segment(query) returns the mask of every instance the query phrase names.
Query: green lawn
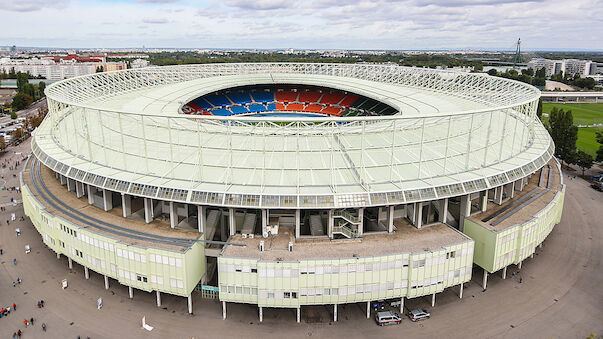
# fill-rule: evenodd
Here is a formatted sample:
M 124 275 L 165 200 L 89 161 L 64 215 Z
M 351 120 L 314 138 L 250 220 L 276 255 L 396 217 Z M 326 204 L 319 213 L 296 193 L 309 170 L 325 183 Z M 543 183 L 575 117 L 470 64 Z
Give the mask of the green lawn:
M 580 125 L 603 124 L 603 103 L 564 104 L 548 103 L 543 103 L 543 113 L 549 113 L 555 106 L 566 111 L 571 109 L 575 125 Z M 577 148 L 582 150 L 594 156 L 600 145 L 596 141 L 596 131 L 603 132 L 603 128 L 599 127 L 590 127 L 588 128 L 579 128 L 578 133 Z M 543 116 L 543 121 L 547 121 L 549 119 Z

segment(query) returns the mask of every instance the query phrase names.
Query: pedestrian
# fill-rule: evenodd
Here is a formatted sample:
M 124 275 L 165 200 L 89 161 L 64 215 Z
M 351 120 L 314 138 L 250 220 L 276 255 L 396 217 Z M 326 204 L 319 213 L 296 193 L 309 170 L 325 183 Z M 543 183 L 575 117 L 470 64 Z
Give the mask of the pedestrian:
M 0 248 L 0 255 L 3 255 L 3 249 Z
M 28 322 L 28 320 L 26 319 L 24 319 L 23 322 L 26 328 L 27 328 Z
M 20 338 L 22 334 L 22 331 L 19 329 L 17 333 L 18 337 Z
M 33 316 L 30 320 L 30 323 L 33 327 L 34 321 L 34 320 Z
M 42 329 L 45 333 L 46 331 L 46 325 L 44 322 L 42 325 Z
M 10 306 L 6 308 L 7 312 L 7 314 L 10 314 Z
M 522 283 L 522 278 L 521 276 L 519 282 Z
M 37 306 L 39 308 L 41 308 L 41 304 L 40 301 L 38 301 Z
M 17 339 L 17 334 L 15 331 L 13 334 L 13 339 Z
M 20 285 L 22 281 L 18 276 L 17 283 Z
M 14 302 L 12 306 L 13 310 L 17 311 L 16 310 L 16 305 Z
M 17 261 L 15 257 L 13 260 L 13 264 L 16 265 L 17 263 Z
M 13 287 L 16 287 L 16 284 L 13 280 Z

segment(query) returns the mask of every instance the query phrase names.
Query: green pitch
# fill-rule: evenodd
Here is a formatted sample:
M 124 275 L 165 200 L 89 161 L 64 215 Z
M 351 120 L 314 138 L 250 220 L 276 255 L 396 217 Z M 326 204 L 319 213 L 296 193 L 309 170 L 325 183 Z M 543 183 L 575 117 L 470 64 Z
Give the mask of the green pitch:
M 603 124 L 603 103 L 564 104 L 550 103 L 543 103 L 543 113 L 550 113 L 553 107 L 567 111 L 568 110 L 572 110 L 573 119 L 575 125 L 584 125 Z M 583 127 L 578 130 L 577 148 L 582 150 L 596 157 L 596 152 L 600 145 L 596 141 L 596 131 L 603 132 L 603 127 Z M 547 121 L 549 119 L 543 116 L 543 121 Z

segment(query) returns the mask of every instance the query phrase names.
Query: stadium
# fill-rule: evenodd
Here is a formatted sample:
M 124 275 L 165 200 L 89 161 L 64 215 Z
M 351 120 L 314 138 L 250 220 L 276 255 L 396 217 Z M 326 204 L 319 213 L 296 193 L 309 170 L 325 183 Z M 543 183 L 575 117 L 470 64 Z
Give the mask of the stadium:
M 483 269 L 482 283 L 485 290 L 489 274 L 500 271 L 504 279 L 508 265 L 518 265 L 531 256 L 560 220 L 565 190 L 551 137 L 535 114 L 540 92 L 528 84 L 481 74 L 401 67 L 393 65 L 263 63 L 187 65 L 125 70 L 83 76 L 57 82 L 46 89 L 50 112 L 32 138 L 32 154 L 20 178 L 24 209 L 50 250 L 82 266 L 88 279 L 91 270 L 103 276 L 107 290 L 113 281 L 129 287 L 130 299 L 135 289 L 155 293 L 160 307 L 162 292 L 187 298 L 189 312 L 193 313 L 192 293 L 221 301 L 224 320 L 228 302 L 257 305 L 261 322 L 264 307 L 296 309 L 299 323 L 301 306 L 332 305 L 334 321 L 340 304 L 366 303 L 368 317 L 370 301 L 399 298 L 401 310 L 405 299 L 429 296 L 434 307 L 437 293 L 455 287 L 462 299 L 463 284 L 471 280 L 475 268 Z

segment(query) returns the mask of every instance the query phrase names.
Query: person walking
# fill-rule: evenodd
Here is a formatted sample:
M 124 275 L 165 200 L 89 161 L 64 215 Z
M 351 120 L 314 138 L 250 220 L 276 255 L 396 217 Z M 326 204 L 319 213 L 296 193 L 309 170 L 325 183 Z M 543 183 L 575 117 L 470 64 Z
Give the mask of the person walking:
M 32 325 L 33 327 L 34 323 L 34 319 L 33 316 L 30 320 L 30 325 Z
M 42 329 L 45 333 L 46 331 L 46 324 L 44 323 L 42 323 Z
M 26 319 L 24 319 L 23 322 L 26 328 L 27 328 L 28 324 L 28 320 Z
M 16 265 L 17 264 L 17 260 L 15 257 L 13 260 L 13 264 Z
M 14 302 L 12 306 L 14 311 L 16 311 L 16 305 Z

